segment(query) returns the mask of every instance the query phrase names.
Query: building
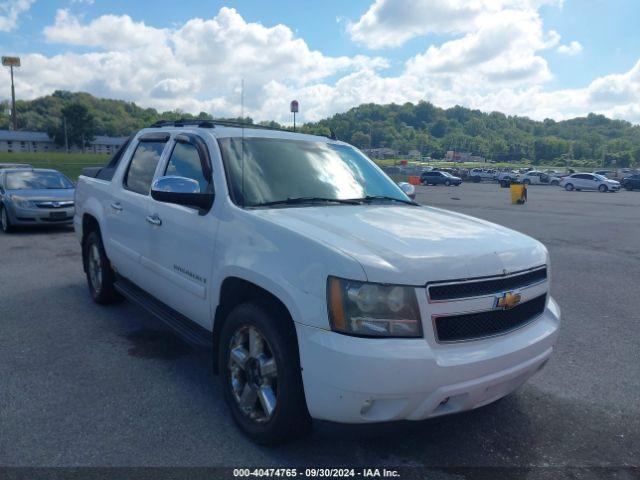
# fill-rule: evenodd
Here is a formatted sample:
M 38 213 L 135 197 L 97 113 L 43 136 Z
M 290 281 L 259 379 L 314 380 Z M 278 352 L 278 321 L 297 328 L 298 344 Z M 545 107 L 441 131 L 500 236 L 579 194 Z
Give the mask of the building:
M 485 158 L 481 156 L 473 155 L 468 152 L 462 152 L 450 150 L 445 153 L 445 161 L 450 162 L 474 162 L 483 163 L 485 162 Z
M 47 133 L 42 132 L 20 131 L 0 130 L 0 152 L 65 152 L 64 146 L 57 145 Z M 85 147 L 85 152 L 89 153 L 106 154 L 112 154 L 126 141 L 127 137 L 118 137 L 96 136 L 89 146 Z M 70 152 L 81 152 L 81 148 L 75 146 L 70 148 Z
M 398 156 L 398 152 L 390 148 L 384 147 L 380 148 L 366 149 L 362 151 L 368 156 L 373 159 L 379 159 L 394 158 Z

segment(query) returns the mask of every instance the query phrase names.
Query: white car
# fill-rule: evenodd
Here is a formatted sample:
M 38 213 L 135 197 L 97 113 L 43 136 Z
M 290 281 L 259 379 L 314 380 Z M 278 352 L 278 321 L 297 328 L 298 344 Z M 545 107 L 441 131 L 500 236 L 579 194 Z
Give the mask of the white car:
M 560 186 L 564 187 L 567 191 L 579 190 L 598 190 L 601 192 L 617 192 L 620 188 L 620 182 L 613 180 L 611 180 L 601 175 L 588 173 L 575 173 L 563 178 L 560 183 Z
M 497 174 L 496 170 L 492 169 L 474 168 L 469 171 L 468 176 L 470 180 L 476 183 L 484 180 L 485 181 L 489 180 L 490 181 L 496 180 Z
M 89 291 L 95 302 L 105 304 L 123 295 L 165 322 L 189 341 L 212 348 L 221 388 L 236 424 L 250 437 L 260 443 L 278 443 L 308 430 L 311 418 L 350 423 L 419 420 L 477 408 L 510 394 L 545 366 L 553 351 L 560 323 L 560 309 L 550 295 L 549 256 L 546 247 L 530 237 L 483 220 L 414 203 L 368 157 L 346 143 L 328 138 L 223 122 L 160 123 L 137 133 L 103 169 L 80 176 L 76 191 L 75 229 L 81 245 Z
M 530 171 L 523 174 L 519 174 L 517 177 L 517 180 L 527 185 L 549 185 L 556 186 L 560 184 L 561 178 L 554 176 L 548 174 L 540 171 Z

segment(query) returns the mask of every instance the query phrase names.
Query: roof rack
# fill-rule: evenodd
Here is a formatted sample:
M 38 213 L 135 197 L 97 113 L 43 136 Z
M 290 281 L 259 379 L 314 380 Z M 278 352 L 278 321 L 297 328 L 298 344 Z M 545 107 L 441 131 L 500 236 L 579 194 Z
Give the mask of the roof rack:
M 263 125 L 243 122 L 239 122 L 223 120 L 213 120 L 191 119 L 180 119 L 176 120 L 165 120 L 157 121 L 148 128 L 155 128 L 171 126 L 179 127 L 188 126 L 195 126 L 203 128 L 215 128 L 215 125 L 231 127 L 271 130 L 291 132 L 291 130 Z

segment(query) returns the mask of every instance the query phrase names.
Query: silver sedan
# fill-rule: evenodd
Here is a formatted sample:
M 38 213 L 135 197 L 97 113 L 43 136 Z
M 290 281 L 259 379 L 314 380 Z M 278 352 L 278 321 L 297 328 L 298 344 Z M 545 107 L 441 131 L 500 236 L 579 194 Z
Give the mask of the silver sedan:
M 74 207 L 74 185 L 68 178 L 58 171 L 47 169 L 7 169 L 0 171 L 0 223 L 4 232 L 10 232 L 15 226 L 36 225 L 69 225 L 73 223 Z

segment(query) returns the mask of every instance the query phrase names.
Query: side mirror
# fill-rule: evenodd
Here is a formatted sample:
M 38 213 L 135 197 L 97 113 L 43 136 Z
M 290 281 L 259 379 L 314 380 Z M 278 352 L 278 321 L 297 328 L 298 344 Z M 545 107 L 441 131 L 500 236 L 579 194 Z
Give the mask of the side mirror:
M 415 187 L 409 183 L 405 182 L 399 182 L 398 185 L 401 189 L 407 196 L 413 200 L 415 199 L 416 192 L 415 191 Z
M 191 178 L 176 176 L 164 176 L 155 180 L 152 185 L 151 192 L 152 198 L 160 202 L 169 203 L 193 207 L 206 211 L 210 209 L 213 203 L 214 197 L 214 193 L 201 193 L 199 183 Z

